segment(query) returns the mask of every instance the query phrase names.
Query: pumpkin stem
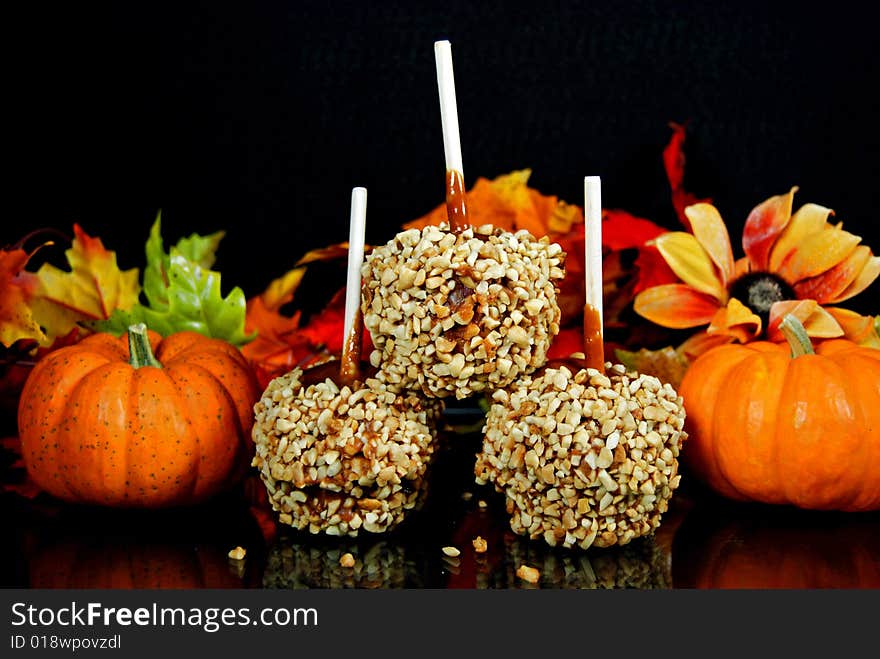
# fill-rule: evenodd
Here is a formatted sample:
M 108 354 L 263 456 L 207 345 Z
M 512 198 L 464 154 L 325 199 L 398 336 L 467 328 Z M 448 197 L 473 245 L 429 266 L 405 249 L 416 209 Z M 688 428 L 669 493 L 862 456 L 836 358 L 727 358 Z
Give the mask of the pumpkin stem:
M 787 314 L 780 323 L 779 329 L 785 337 L 791 349 L 792 358 L 796 358 L 803 355 L 810 354 L 815 354 L 812 345 L 811 341 L 802 323 L 792 314 Z
M 147 331 L 147 326 L 143 323 L 139 323 L 128 326 L 128 340 L 130 356 L 129 363 L 135 368 L 139 368 L 145 366 L 162 367 L 161 363 L 154 356 L 150 343 Z

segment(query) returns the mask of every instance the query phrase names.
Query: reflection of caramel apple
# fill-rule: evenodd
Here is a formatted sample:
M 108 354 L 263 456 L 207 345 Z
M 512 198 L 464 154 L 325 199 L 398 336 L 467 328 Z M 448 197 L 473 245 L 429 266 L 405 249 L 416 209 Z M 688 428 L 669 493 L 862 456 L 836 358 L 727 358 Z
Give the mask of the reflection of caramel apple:
M 385 245 L 375 248 L 363 264 L 364 294 L 362 305 L 364 325 L 370 332 L 375 348 L 370 357 L 372 364 L 381 369 L 380 377 L 395 390 L 418 388 L 426 395 L 439 398 L 455 395 L 459 400 L 480 392 L 506 386 L 544 364 L 551 341 L 559 331 L 560 310 L 557 301 L 557 283 L 563 278 L 564 251 L 546 238 L 537 239 L 524 230 L 513 234 L 487 225 L 454 232 L 442 225 L 403 231 Z
M 551 549 L 545 545 L 533 543 L 522 538 L 507 536 L 505 543 L 505 557 L 503 571 L 493 574 L 494 583 L 487 583 L 486 587 L 506 587 L 525 588 L 538 587 L 564 589 L 669 589 L 672 583 L 668 557 L 661 547 L 650 538 L 641 538 L 625 546 L 617 546 L 605 549 L 574 553 Z M 540 576 L 534 586 L 515 573 L 523 565 L 536 569 Z
M 298 368 L 271 381 L 255 408 L 256 418 L 252 435 L 256 445 L 253 466 L 257 467 L 279 521 L 298 529 L 338 536 L 357 536 L 361 529 L 373 533 L 387 531 L 401 522 L 408 511 L 417 507 L 426 489 L 425 473 L 435 451 L 435 423 L 443 403 L 428 401 L 414 393 L 394 393 L 374 377 L 339 387 L 329 376 L 321 379 Z
M 688 435 L 682 430 L 685 416 L 681 399 L 672 387 L 651 376 L 625 372 L 624 366 L 607 364 L 606 375 L 594 369 L 547 368 L 532 377 L 523 377 L 507 390 L 495 391 L 485 425 L 483 447 L 476 460 L 475 471 L 477 483 L 492 482 L 506 497 L 512 531 L 534 539 L 543 538 L 549 546 L 605 547 L 626 543 L 655 531 L 678 483 L 678 451 Z
M 343 588 L 394 589 L 417 586 L 418 570 L 412 559 L 407 557 L 406 546 L 398 541 L 379 539 L 368 543 L 352 540 L 338 540 L 332 544 L 316 542 L 312 539 L 307 542 L 301 541 L 286 533 L 278 538 L 269 553 L 263 579 L 263 587 L 276 589 Z M 353 563 L 347 567 L 342 557 L 350 553 Z

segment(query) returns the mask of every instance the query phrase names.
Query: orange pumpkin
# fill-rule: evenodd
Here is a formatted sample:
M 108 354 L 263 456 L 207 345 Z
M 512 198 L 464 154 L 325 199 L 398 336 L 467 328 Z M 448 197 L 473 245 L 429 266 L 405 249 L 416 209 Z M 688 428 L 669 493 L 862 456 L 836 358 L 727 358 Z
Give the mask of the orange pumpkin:
M 866 511 L 880 508 L 880 350 L 861 347 L 843 338 L 819 342 L 814 352 L 800 322 L 789 315 L 781 325 L 789 343 L 754 342 L 742 345 L 730 344 L 712 349 L 691 363 L 679 387 L 687 412 L 688 451 L 683 457 L 688 469 L 718 493 L 733 500 L 748 500 L 774 504 L 788 504 L 807 509 Z
M 260 393 L 253 372 L 237 348 L 226 342 L 189 331 L 173 334 L 164 339 L 140 325 L 130 328 L 127 338 L 97 333 L 72 346 L 54 351 L 38 362 L 25 383 L 19 404 L 18 423 L 25 466 L 36 484 L 54 496 L 76 502 L 121 507 L 158 507 L 189 504 L 206 499 L 229 486 L 244 472 L 250 453 L 250 431 L 253 421 L 253 406 Z

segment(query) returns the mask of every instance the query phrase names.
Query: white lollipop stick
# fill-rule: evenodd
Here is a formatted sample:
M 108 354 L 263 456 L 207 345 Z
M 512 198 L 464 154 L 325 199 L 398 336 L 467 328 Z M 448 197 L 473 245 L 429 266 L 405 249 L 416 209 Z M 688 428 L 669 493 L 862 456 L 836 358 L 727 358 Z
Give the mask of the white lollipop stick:
M 455 88 L 453 67 L 450 41 L 435 41 L 434 48 L 438 85 L 446 166 L 447 171 L 456 171 L 463 175 L 462 159 Z
M 588 176 L 584 178 L 585 194 L 585 279 L 586 303 L 592 306 L 598 312 L 601 332 L 603 317 L 603 286 L 602 263 L 602 225 L 601 182 L 599 176 Z
M 359 360 L 359 355 L 348 355 L 350 347 L 359 345 L 358 337 L 351 337 L 353 329 L 357 324 L 360 332 L 359 323 L 355 323 L 356 317 L 360 311 L 361 295 L 361 268 L 364 257 L 365 235 L 365 226 L 367 191 L 362 187 L 356 187 L 352 189 L 346 290 L 342 361 L 344 365 L 350 359 Z
M 601 232 L 602 228 L 601 184 L 599 176 L 588 176 L 584 178 L 585 201 L 585 295 L 586 301 L 584 309 L 584 347 L 586 366 L 604 372 L 603 289 L 602 244 Z
M 449 229 L 454 233 L 460 233 L 469 226 L 466 203 L 455 89 L 450 43 L 446 41 L 437 41 L 434 45 L 440 104 L 446 166 L 446 201 Z

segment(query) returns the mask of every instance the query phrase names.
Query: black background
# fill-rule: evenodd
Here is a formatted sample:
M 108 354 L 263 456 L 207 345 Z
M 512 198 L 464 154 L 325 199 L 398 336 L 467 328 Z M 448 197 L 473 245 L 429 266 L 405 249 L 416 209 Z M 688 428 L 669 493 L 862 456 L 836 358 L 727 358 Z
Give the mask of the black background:
M 878 52 L 868 3 L 720 2 L 448 2 L 302 2 L 178 3 L 128 2 L 30 3 L 4 11 L 5 200 L 0 242 L 5 244 L 38 227 L 70 228 L 75 221 L 117 252 L 122 268 L 143 267 L 143 245 L 157 210 L 162 209 L 166 244 L 192 232 L 227 231 L 216 262 L 226 290 L 237 284 L 253 296 L 309 249 L 346 240 L 351 187 L 369 188 L 367 242 L 386 242 L 402 223 L 421 215 L 443 201 L 444 160 L 432 42 L 442 38 L 452 42 L 466 183 L 529 166 L 532 187 L 581 205 L 583 175 L 603 176 L 603 206 L 621 208 L 677 229 L 660 155 L 670 135 L 668 121 L 688 122 L 686 185 L 695 193 L 713 198 L 729 225 L 738 256 L 740 228 L 750 208 L 770 196 L 800 185 L 794 205 L 810 201 L 834 208 L 838 219 L 877 251 L 880 241 L 874 199 L 880 153 L 877 125 Z M 344 282 L 341 272 L 314 282 L 311 294 L 315 300 Z M 876 314 L 878 283 L 848 306 Z

